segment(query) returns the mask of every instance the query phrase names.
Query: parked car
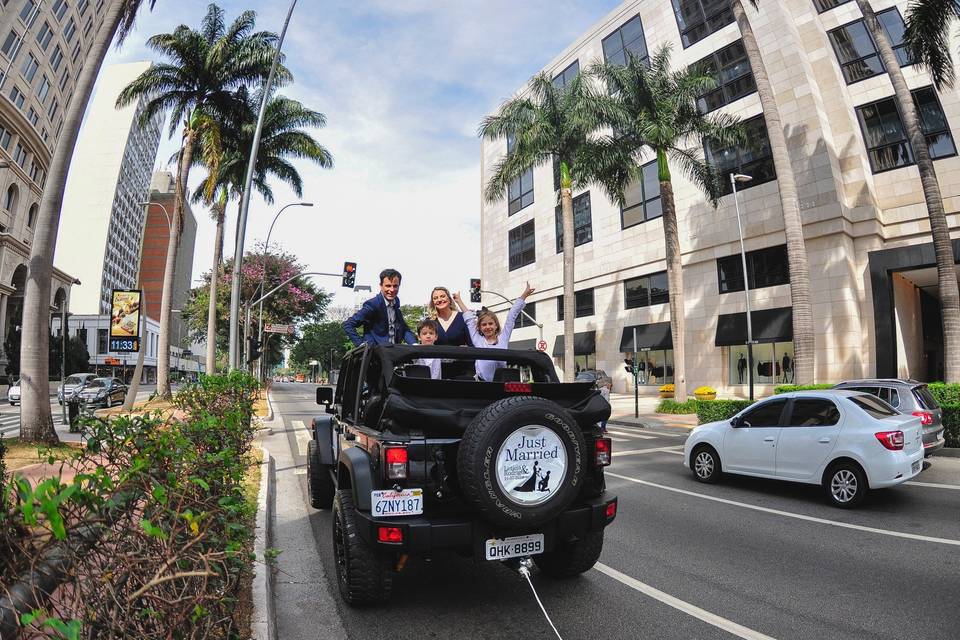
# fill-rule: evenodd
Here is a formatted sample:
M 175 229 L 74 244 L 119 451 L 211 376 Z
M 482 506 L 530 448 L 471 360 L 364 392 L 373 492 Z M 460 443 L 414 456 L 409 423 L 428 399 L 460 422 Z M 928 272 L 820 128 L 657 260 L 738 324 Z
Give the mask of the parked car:
M 587 381 L 594 382 L 597 388 L 602 386 L 611 387 L 612 385 L 612 378 L 606 374 L 604 370 L 583 370 L 575 375 L 575 381 Z
M 861 503 L 869 490 L 895 486 L 912 478 L 921 472 L 923 464 L 921 417 L 902 414 L 876 396 L 856 391 L 831 390 L 782 394 L 756 403 L 730 419 L 701 425 L 691 432 L 685 444 L 683 462 L 700 482 L 710 483 L 718 481 L 723 473 L 737 474 L 822 485 L 828 498 L 835 506 L 849 508 Z
M 90 405 L 100 405 L 104 407 L 109 407 L 123 402 L 127 391 L 127 385 L 117 378 L 102 377 L 93 379 L 84 389 L 79 392 L 79 397 L 82 403 Z
M 8 400 L 10 405 L 15 405 L 19 404 L 21 396 L 21 382 L 19 378 L 8 388 Z
M 95 373 L 79 373 L 67 376 L 63 384 L 58 387 L 58 403 L 63 405 L 65 394 L 68 399 L 83 389 L 91 381 L 97 377 Z
M 907 379 L 866 379 L 843 381 L 834 388 L 860 391 L 879 397 L 901 413 L 920 417 L 923 430 L 923 445 L 925 453 L 928 456 L 945 445 L 944 428 L 942 421 L 942 410 L 925 383 Z

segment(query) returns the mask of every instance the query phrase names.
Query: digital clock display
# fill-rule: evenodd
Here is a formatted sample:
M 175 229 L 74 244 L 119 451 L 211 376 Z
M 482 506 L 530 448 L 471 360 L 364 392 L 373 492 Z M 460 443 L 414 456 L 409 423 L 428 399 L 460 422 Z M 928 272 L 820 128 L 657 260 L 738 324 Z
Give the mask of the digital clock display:
M 140 343 L 139 338 L 134 337 L 132 338 L 110 338 L 109 347 L 109 351 L 114 352 L 139 352 Z

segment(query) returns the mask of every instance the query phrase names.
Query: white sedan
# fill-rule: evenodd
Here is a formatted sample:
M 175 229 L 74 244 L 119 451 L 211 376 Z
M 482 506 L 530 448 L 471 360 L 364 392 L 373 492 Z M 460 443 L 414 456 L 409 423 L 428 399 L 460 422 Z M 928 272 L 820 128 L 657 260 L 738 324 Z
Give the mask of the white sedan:
M 862 502 L 868 490 L 889 487 L 905 482 L 920 473 L 923 463 L 921 418 L 901 414 L 877 397 L 859 392 L 831 390 L 783 394 L 756 403 L 728 420 L 701 425 L 691 432 L 685 445 L 683 462 L 700 482 L 715 483 L 723 473 L 737 474 L 822 485 L 830 501 L 838 507 L 852 507 Z

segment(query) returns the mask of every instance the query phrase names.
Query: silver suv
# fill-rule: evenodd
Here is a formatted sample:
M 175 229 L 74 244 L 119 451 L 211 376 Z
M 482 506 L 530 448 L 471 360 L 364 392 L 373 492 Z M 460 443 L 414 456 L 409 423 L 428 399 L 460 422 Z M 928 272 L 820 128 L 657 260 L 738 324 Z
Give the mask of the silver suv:
M 926 457 L 944 446 L 944 427 L 942 421 L 942 411 L 926 384 L 910 379 L 864 379 L 844 381 L 834 387 L 838 389 L 854 390 L 869 393 L 880 398 L 902 413 L 920 417 L 923 431 L 923 446 Z
M 95 373 L 81 373 L 69 375 L 63 383 L 58 389 L 58 402 L 62 405 L 65 399 L 68 401 L 85 388 L 91 381 L 97 377 Z

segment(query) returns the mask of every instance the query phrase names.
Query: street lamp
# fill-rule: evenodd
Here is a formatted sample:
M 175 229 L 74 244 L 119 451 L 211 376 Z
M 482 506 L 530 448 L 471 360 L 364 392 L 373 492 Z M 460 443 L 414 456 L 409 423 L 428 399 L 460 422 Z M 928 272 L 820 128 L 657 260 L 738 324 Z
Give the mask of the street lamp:
M 749 400 L 754 401 L 754 370 L 752 324 L 747 264 L 739 205 L 737 197 L 737 182 L 748 182 L 752 180 L 752 176 L 731 173 L 730 177 L 733 193 L 737 219 L 741 253 L 741 257 L 744 282 L 744 291 L 746 306 L 746 317 L 748 364 Z

